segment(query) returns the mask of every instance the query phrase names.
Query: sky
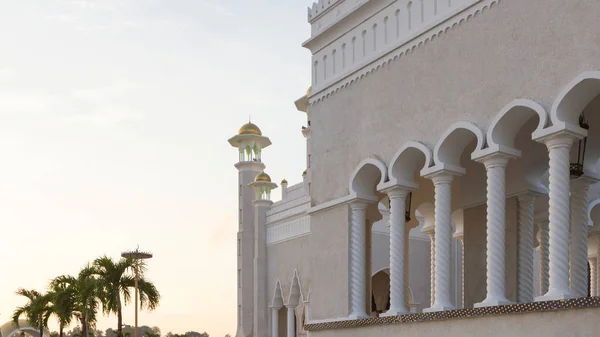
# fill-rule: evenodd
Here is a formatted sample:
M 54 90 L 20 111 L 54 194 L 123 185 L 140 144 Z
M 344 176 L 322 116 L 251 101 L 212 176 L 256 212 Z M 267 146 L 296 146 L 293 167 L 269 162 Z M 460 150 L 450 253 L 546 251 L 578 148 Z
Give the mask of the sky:
M 250 116 L 274 144 L 263 152 L 263 162 L 275 182 L 285 178 L 292 184 L 300 182 L 305 165 L 305 141 L 300 131 L 307 117 L 295 109 L 293 102 L 304 94 L 310 82 L 310 52 L 300 46 L 310 33 L 305 11 L 311 0 L 1 0 L 0 9 L 0 223 L 2 229 L 0 295 L 0 321 L 8 321 L 16 306 L 26 303 L 14 293 L 20 287 L 45 290 L 49 280 L 61 274 L 76 274 L 86 263 L 103 254 L 117 259 L 122 251 L 139 247 L 154 253 L 146 276 L 155 283 L 162 295 L 161 305 L 155 312 L 140 312 L 139 325 L 159 326 L 163 333 L 195 330 L 219 337 L 236 332 L 236 243 L 237 221 L 237 151 L 226 142 Z M 97 328 L 116 328 L 116 316 L 100 317 Z M 133 325 L 133 305 L 125 308 L 124 323 Z

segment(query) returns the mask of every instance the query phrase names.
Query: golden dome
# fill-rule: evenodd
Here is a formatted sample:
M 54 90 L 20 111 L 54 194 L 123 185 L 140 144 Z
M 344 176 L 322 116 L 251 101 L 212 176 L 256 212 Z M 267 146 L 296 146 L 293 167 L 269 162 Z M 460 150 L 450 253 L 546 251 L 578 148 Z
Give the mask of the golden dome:
M 254 178 L 254 182 L 271 182 L 271 179 L 269 175 L 263 172 L 261 172 Z
M 281 182 L 281 184 L 288 184 L 288 181 L 285 179 L 284 178 Z
M 310 95 L 312 91 L 312 86 L 309 86 L 309 87 L 306 92 L 306 95 Z
M 245 124 L 239 129 L 238 134 L 239 135 L 255 135 L 262 136 L 262 133 L 258 126 L 250 122 L 246 124 Z

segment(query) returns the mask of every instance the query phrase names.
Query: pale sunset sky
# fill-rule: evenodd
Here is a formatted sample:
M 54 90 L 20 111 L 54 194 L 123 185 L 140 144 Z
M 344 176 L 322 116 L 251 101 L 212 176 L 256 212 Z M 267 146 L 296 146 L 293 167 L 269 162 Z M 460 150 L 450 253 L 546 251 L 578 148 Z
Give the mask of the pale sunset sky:
M 159 326 L 163 333 L 193 330 L 219 337 L 236 332 L 236 242 L 237 220 L 237 151 L 226 142 L 250 116 L 274 144 L 262 153 L 268 172 L 277 183 L 284 177 L 292 184 L 299 182 L 305 166 L 305 141 L 300 131 L 307 118 L 292 103 L 305 92 L 310 82 L 310 53 L 300 45 L 310 34 L 305 12 L 310 0 L 0 0 L 0 158 L 0 225 L 2 229 L 0 295 L 0 321 L 9 321 L 15 307 L 26 302 L 14 294 L 19 287 L 45 290 L 49 279 L 62 274 L 76 274 L 84 264 L 103 254 L 118 258 L 122 250 L 139 248 L 154 252 L 147 275 L 163 294 L 160 307 L 154 312 L 141 312 L 139 325 Z M 100 317 L 98 329 L 116 328 L 116 316 Z M 126 307 L 124 322 L 133 326 L 133 306 Z

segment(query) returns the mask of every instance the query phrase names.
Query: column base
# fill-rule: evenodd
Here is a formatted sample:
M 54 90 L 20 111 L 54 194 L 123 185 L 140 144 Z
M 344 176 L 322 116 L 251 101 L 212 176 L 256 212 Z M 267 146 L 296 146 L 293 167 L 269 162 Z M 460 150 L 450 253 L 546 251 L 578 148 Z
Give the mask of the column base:
M 425 309 L 422 311 L 426 313 L 429 312 L 439 312 L 444 311 L 453 310 L 457 309 L 454 306 L 450 305 L 435 305 L 431 307 Z
M 395 308 L 391 308 L 386 312 L 381 314 L 380 317 L 384 317 L 397 316 L 409 314 L 410 312 L 404 308 L 400 308 L 396 309 Z
M 575 298 L 576 296 L 569 291 L 552 291 L 552 290 L 542 296 L 535 297 L 534 302 L 546 301 L 563 300 Z
M 474 304 L 474 308 L 489 307 L 496 306 L 509 305 L 514 303 L 512 302 L 511 302 L 506 299 L 487 299 L 482 302 L 476 303 Z
M 365 313 L 351 313 L 348 317 L 349 320 L 365 319 L 370 317 Z

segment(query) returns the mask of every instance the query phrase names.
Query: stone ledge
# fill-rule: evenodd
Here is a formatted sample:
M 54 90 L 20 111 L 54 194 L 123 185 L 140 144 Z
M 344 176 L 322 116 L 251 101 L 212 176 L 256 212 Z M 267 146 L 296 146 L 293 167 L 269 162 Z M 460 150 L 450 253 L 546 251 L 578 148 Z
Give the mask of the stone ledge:
M 489 307 L 461 309 L 439 312 L 410 314 L 399 316 L 369 318 L 356 320 L 348 320 L 306 324 L 304 327 L 306 331 L 317 331 L 363 327 L 393 324 L 421 322 L 482 317 L 497 315 L 507 315 L 525 313 L 543 312 L 587 308 L 600 307 L 600 297 L 587 297 L 574 299 L 538 302 Z

